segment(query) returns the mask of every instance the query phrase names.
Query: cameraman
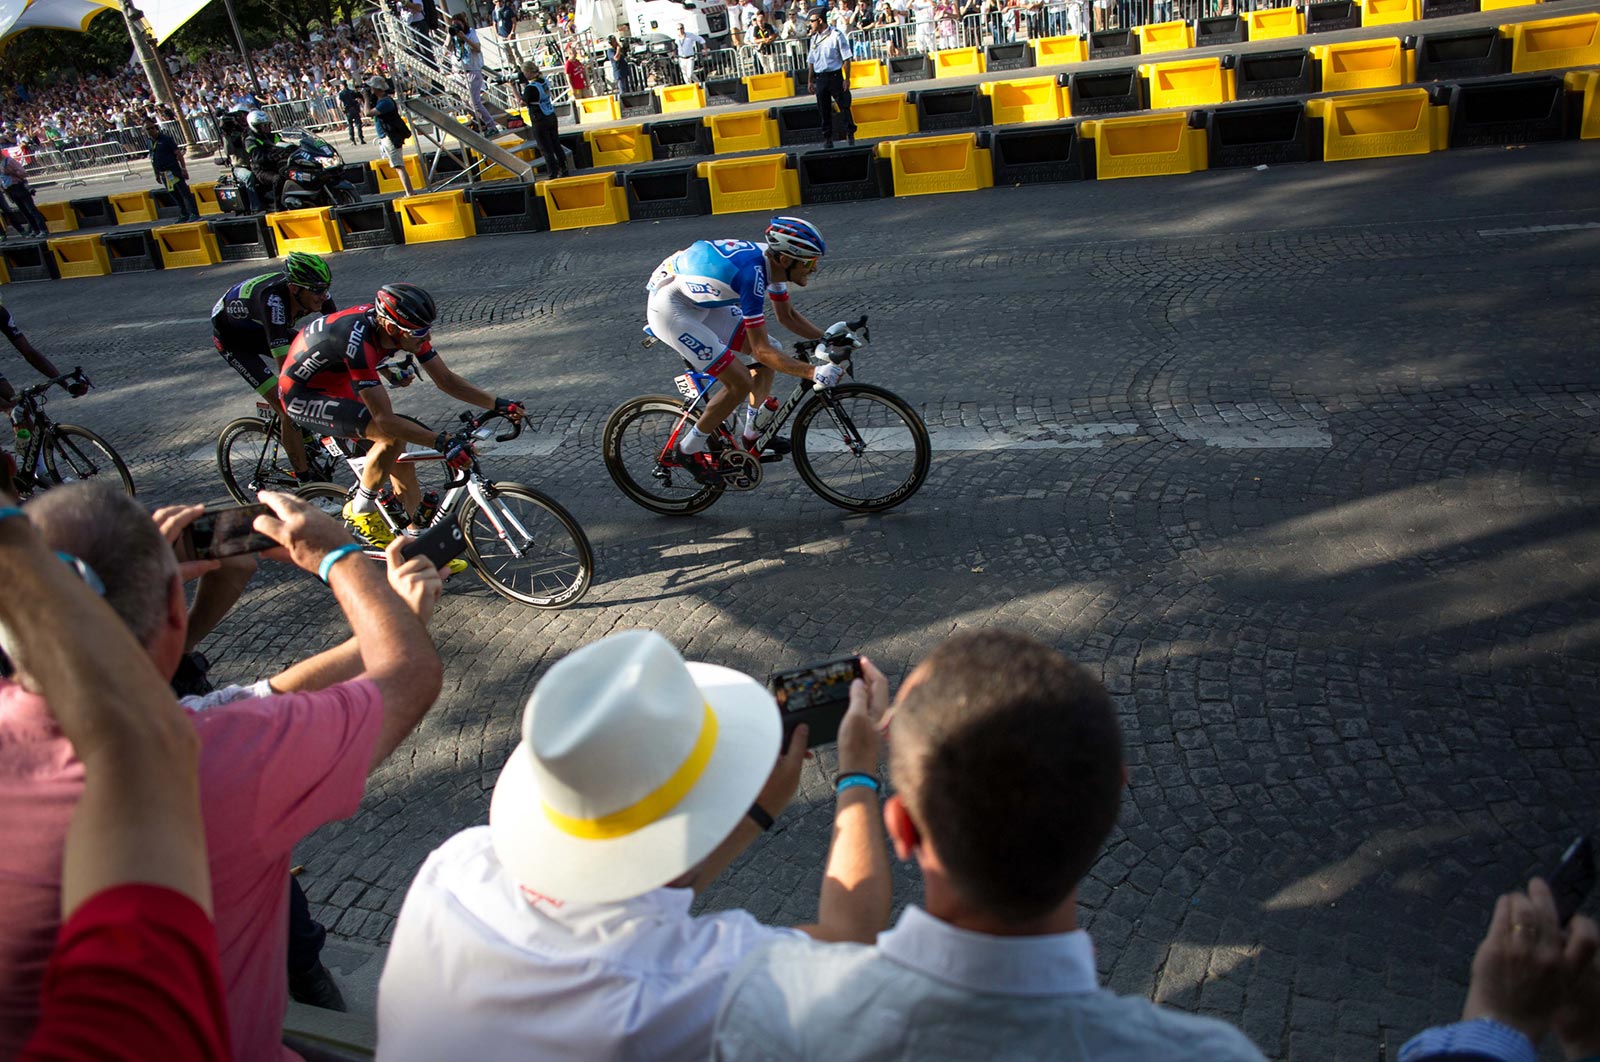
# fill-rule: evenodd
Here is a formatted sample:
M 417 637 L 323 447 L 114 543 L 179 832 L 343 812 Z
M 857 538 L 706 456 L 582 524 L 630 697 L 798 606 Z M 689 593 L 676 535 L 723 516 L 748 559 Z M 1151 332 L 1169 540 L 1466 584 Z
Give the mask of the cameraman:
M 248 131 L 244 141 L 244 149 L 246 164 L 250 170 L 252 190 L 262 210 L 272 210 L 280 202 L 281 188 L 287 175 L 282 169 L 284 153 L 274 134 L 270 117 L 262 110 L 251 110 L 246 121 Z
M 523 61 L 521 69 L 524 79 L 518 89 L 541 154 L 545 161 L 548 175 L 553 178 L 568 176 L 569 172 L 565 153 L 559 141 L 559 125 L 551 91 L 540 68 L 532 60 Z

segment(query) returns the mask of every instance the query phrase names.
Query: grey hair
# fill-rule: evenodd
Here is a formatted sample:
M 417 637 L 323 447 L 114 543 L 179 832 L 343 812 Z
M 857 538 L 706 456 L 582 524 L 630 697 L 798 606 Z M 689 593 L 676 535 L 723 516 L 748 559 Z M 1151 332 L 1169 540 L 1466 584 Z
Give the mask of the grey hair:
M 149 646 L 164 622 L 171 579 L 179 572 L 173 548 L 160 533 L 150 515 L 138 502 L 110 484 L 72 483 L 48 490 L 27 504 L 26 513 L 51 548 L 77 557 L 97 573 L 105 588 L 104 599 L 131 630 L 142 645 Z

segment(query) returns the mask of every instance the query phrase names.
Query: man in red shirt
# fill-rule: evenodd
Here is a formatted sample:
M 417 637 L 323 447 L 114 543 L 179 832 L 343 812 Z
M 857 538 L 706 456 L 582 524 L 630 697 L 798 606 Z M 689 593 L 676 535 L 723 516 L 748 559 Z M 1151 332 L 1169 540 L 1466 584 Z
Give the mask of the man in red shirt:
M 295 1057 L 280 1045 L 287 998 L 287 874 L 293 845 L 318 826 L 356 812 L 367 775 L 400 743 L 430 707 L 441 685 L 441 664 L 416 610 L 427 614 L 431 601 L 403 602 L 335 521 L 289 495 L 263 495 L 281 518 L 272 528 L 289 551 L 268 553 L 326 578 L 357 639 L 299 664 L 237 700 L 195 711 L 189 716 L 200 738 L 200 776 L 221 969 L 229 1004 L 233 1056 L 241 1062 L 272 1062 Z M 16 682 L 0 681 L 0 840 L 0 1032 L 0 1058 L 13 1058 L 38 1017 L 40 985 L 59 921 L 61 860 L 68 822 L 84 790 L 84 767 L 25 674 Z M 186 623 L 184 595 L 173 551 L 141 505 L 117 491 L 76 483 L 41 494 L 25 511 L 52 547 L 79 557 L 104 580 L 107 597 L 162 675 L 171 675 L 182 653 Z
M 583 63 L 578 59 L 575 49 L 571 46 L 567 46 L 563 68 L 568 80 L 574 98 L 584 98 L 588 95 L 586 78 Z

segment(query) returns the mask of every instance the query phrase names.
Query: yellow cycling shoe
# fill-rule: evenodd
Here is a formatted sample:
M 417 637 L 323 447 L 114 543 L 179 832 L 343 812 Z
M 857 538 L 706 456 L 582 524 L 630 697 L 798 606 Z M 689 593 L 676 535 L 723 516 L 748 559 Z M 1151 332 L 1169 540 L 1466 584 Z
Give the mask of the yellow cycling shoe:
M 342 511 L 343 520 L 353 529 L 366 544 L 374 548 L 383 549 L 397 536 L 380 512 L 360 513 L 352 512 L 351 503 L 346 503 Z
M 467 559 L 463 557 L 458 557 L 449 561 L 441 570 L 443 573 L 454 575 L 466 570 L 469 566 Z

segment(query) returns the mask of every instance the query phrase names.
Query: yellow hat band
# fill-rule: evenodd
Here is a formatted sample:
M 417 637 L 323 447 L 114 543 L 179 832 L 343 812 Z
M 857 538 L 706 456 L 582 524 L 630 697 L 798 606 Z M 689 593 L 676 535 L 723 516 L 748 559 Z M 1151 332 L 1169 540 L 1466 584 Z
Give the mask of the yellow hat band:
M 688 794 L 704 771 L 715 749 L 719 724 L 710 704 L 705 702 L 700 734 L 685 760 L 663 784 L 632 805 L 596 818 L 569 817 L 543 802 L 543 812 L 555 827 L 564 833 L 585 840 L 606 840 L 628 835 L 662 818 Z

